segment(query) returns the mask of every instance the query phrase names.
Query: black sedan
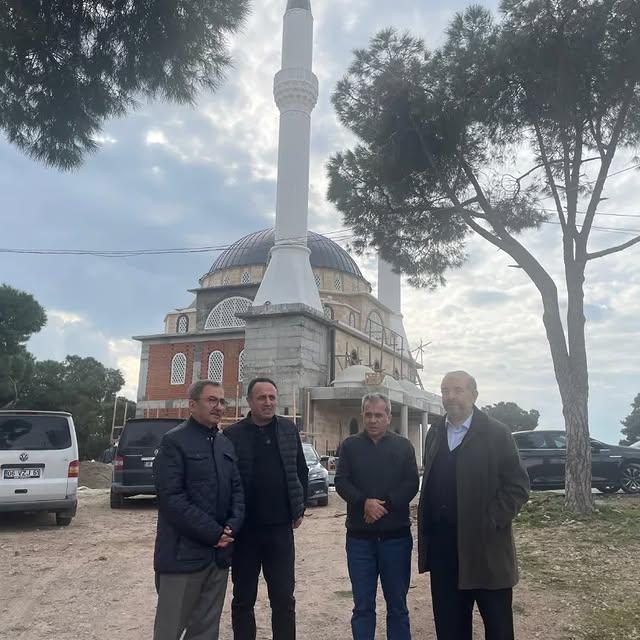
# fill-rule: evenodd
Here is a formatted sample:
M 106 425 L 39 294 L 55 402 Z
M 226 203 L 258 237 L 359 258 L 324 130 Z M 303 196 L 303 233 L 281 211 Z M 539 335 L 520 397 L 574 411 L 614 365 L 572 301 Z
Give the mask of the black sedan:
M 566 435 L 564 431 L 558 430 L 517 431 L 513 435 L 524 465 L 528 472 L 533 489 L 565 489 Z M 610 445 L 591 439 L 592 467 L 592 486 L 605 493 L 613 493 L 622 488 L 623 492 L 635 494 L 640 493 L 640 449 L 629 447 Z

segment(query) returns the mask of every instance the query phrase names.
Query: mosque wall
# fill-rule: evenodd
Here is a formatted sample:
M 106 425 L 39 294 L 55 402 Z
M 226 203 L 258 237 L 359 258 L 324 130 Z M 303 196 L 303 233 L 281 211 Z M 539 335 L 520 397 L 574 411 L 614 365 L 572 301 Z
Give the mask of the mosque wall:
M 244 347 L 244 339 L 235 338 L 224 340 L 211 340 L 204 342 L 182 342 L 153 344 L 149 344 L 147 381 L 145 397 L 140 399 L 151 401 L 187 399 L 189 386 L 193 382 L 207 377 L 209 357 L 213 351 L 221 351 L 224 355 L 222 382 L 227 396 L 235 399 L 237 392 L 239 361 L 240 354 Z M 186 372 L 184 384 L 171 384 L 171 372 L 172 360 L 177 353 L 183 353 L 186 357 Z
M 314 402 L 312 406 L 312 414 L 310 430 L 306 432 L 306 440 L 312 442 L 320 455 L 334 455 L 340 443 L 353 432 L 351 427 L 357 428 L 356 432 L 361 429 L 361 422 L 360 409 L 356 402 L 347 406 L 326 402 Z

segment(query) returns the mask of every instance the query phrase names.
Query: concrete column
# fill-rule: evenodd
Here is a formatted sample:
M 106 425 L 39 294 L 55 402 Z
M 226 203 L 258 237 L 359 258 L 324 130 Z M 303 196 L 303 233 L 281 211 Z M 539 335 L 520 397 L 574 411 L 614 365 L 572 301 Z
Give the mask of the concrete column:
M 400 433 L 403 437 L 408 438 L 409 436 L 408 413 L 408 405 L 402 405 L 401 407 L 400 418 L 401 422 L 400 427 Z

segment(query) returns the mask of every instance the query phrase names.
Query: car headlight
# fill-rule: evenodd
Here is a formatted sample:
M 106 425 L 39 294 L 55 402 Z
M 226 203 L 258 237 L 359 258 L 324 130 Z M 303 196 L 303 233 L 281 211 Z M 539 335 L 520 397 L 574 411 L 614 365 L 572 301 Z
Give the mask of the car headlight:
M 323 479 L 327 477 L 328 476 L 328 472 L 324 468 L 320 467 L 321 468 L 315 468 L 310 470 L 309 473 L 309 479 Z

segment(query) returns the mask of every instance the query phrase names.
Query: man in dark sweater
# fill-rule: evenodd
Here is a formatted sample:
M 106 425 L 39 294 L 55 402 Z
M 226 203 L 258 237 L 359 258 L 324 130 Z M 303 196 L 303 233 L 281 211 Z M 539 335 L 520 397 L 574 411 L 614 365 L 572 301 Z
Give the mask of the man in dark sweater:
M 418 515 L 419 572 L 429 571 L 437 640 L 472 640 L 472 610 L 476 603 L 484 622 L 486 640 L 513 640 L 512 589 L 518 579 L 512 521 L 528 498 L 529 481 L 509 429 L 504 425 L 492 419 L 474 406 L 478 394 L 475 379 L 463 370 L 446 373 L 441 385 L 442 399 L 447 416 L 429 429 L 425 443 L 425 463 Z
M 308 481 L 308 471 L 297 427 L 293 422 L 276 415 L 277 389 L 274 382 L 266 378 L 258 378 L 249 382 L 247 400 L 251 410 L 246 418 L 226 429 L 225 434 L 234 444 L 246 497 L 246 515 L 245 526 L 236 539 L 232 569 L 233 584 L 232 621 L 234 640 L 256 640 L 256 626 L 254 610 L 261 568 L 267 584 L 272 613 L 273 640 L 295 640 L 295 624 L 294 572 L 295 554 L 293 531 L 301 525 L 304 514 Z
M 154 558 L 158 601 L 153 640 L 177 640 L 183 636 L 192 640 L 216 640 L 226 591 L 233 539 L 243 523 L 244 499 L 241 481 L 232 444 L 217 428 L 225 407 L 224 390 L 218 382 L 204 380 L 193 383 L 189 391 L 191 418 L 168 432 L 162 439 L 153 469 L 158 498 L 158 519 Z
M 364 431 L 345 440 L 342 445 L 335 478 L 336 491 L 347 502 L 346 537 L 346 552 L 354 602 L 351 624 L 354 640 L 374 640 L 376 623 L 376 590 L 379 576 L 387 607 L 387 640 L 411 640 L 410 625 L 406 599 L 410 583 L 412 540 L 410 526 L 409 503 L 417 493 L 419 482 L 414 448 L 408 440 L 389 430 L 391 407 L 389 399 L 382 394 L 372 393 L 361 399 Z

